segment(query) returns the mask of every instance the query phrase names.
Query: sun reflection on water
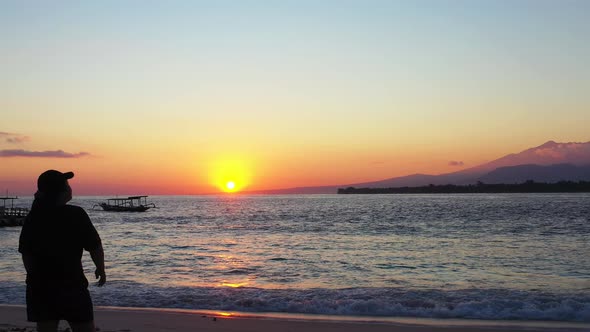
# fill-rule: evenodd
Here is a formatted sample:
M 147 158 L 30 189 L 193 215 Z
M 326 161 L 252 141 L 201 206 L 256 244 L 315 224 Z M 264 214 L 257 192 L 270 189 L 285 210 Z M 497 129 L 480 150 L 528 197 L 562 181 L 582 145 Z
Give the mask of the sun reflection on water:
M 242 282 L 234 282 L 222 281 L 218 286 L 224 287 L 237 288 L 246 286 L 250 283 L 248 281 Z

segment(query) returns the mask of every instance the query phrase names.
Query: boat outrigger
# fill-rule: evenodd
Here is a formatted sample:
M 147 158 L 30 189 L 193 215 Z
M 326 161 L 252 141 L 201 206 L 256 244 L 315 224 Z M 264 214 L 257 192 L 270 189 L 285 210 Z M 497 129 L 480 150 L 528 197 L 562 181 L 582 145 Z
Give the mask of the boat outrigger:
M 19 197 L 0 197 L 0 201 L 2 201 L 2 205 L 0 207 L 0 227 L 9 226 L 22 226 L 26 217 L 29 213 L 29 209 L 25 208 L 18 207 L 14 207 L 14 201 Z
M 147 203 L 147 196 L 132 196 L 125 198 L 111 198 L 106 200 L 108 201 L 93 206 L 93 210 L 97 207 L 101 207 L 104 211 L 125 212 L 143 212 L 151 208 L 155 208 L 156 207 L 154 203 Z

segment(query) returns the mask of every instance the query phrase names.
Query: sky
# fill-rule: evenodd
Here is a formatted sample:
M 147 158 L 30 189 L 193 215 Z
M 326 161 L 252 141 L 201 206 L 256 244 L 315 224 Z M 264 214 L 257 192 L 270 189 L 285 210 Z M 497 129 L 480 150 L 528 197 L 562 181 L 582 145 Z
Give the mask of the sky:
M 221 1 L 0 1 L 0 190 L 19 195 L 34 194 L 37 176 L 47 168 L 77 173 L 71 181 L 75 194 L 197 194 L 227 191 L 226 183 L 234 181 L 235 191 L 358 183 L 417 173 L 440 174 L 470 167 L 553 140 L 560 142 L 590 141 L 590 42 L 590 1 L 460 1 L 328 1 Z

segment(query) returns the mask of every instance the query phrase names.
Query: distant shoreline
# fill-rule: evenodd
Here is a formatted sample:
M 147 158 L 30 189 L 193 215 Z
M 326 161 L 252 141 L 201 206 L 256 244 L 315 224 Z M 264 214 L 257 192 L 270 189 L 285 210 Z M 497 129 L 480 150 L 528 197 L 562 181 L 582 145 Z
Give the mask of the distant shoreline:
M 590 182 L 586 181 L 573 182 L 571 181 L 563 181 L 555 183 L 540 183 L 532 181 L 527 181 L 519 184 L 487 184 L 479 182 L 477 184 L 463 185 L 454 185 L 450 184 L 444 185 L 433 185 L 413 187 L 374 188 L 357 188 L 353 187 L 343 188 L 339 188 L 337 194 L 426 194 L 430 193 L 435 194 L 460 193 L 581 193 L 590 192 Z

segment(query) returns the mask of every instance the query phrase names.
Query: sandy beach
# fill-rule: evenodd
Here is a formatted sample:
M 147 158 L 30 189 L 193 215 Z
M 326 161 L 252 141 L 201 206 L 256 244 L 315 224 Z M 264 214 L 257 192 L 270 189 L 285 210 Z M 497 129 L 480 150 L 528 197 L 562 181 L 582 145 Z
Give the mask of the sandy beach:
M 590 324 L 578 323 L 497 321 L 443 320 L 423 319 L 392 319 L 374 320 L 359 318 L 324 316 L 294 315 L 251 315 L 242 313 L 138 308 L 97 307 L 95 311 L 95 318 L 98 329 L 103 332 L 140 331 L 145 332 L 168 331 L 182 332 L 195 331 L 213 331 L 226 332 L 241 331 L 245 332 L 264 331 L 339 331 L 347 332 L 358 331 L 376 332 L 385 331 L 409 332 L 444 331 L 473 332 L 516 331 L 561 331 L 590 331 Z M 34 331 L 34 323 L 26 322 L 26 311 L 24 306 L 16 305 L 0 305 L 0 331 Z M 61 322 L 59 331 L 63 331 L 68 327 L 65 322 Z

